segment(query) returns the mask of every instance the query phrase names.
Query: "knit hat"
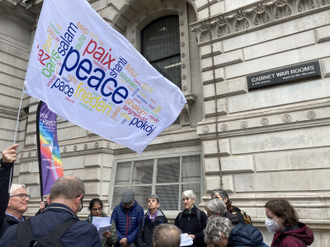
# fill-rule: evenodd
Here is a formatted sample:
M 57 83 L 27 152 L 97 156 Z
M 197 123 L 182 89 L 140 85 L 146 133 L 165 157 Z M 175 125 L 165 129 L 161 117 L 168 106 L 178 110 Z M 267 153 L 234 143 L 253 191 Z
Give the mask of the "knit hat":
M 133 191 L 129 189 L 128 189 L 124 191 L 121 197 L 121 202 L 124 203 L 129 203 L 133 201 L 135 197 L 135 195 L 134 191 Z

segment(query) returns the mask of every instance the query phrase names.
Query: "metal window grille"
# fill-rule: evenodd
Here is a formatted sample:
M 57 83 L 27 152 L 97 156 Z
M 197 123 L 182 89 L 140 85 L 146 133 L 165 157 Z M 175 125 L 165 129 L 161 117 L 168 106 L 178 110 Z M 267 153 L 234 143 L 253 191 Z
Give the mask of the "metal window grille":
M 167 17 L 160 18 L 152 22 L 144 28 L 141 32 L 142 55 L 165 77 L 171 81 L 181 89 L 181 68 L 180 45 L 180 39 L 179 20 L 178 16 L 165 16 Z
M 147 209 L 147 197 L 151 194 L 155 194 L 159 196 L 162 210 L 183 210 L 183 206 L 181 196 L 182 192 L 186 190 L 193 190 L 196 195 L 196 205 L 200 204 L 202 180 L 201 177 L 202 172 L 201 161 L 201 155 L 184 155 L 176 157 L 158 158 L 153 159 L 124 162 L 118 162 L 116 169 L 115 180 L 112 203 L 112 209 L 120 203 L 121 195 L 124 190 L 129 188 L 135 191 L 135 198 L 144 209 Z
M 141 32 L 141 48 L 142 54 L 157 71 L 170 81 L 176 85 L 181 89 L 181 67 L 180 44 L 180 39 L 179 20 L 178 16 L 167 16 L 158 19 L 152 22 L 144 28 Z M 179 118 L 173 123 L 176 124 L 180 123 Z

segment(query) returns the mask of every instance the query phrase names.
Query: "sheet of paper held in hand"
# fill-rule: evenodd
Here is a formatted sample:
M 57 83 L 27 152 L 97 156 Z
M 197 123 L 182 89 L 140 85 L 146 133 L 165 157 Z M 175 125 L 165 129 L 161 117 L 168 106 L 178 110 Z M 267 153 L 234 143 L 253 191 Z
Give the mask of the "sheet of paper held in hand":
M 103 238 L 103 235 L 101 235 L 105 232 L 108 232 L 111 226 L 111 217 L 93 217 L 93 219 L 92 224 L 96 227 L 99 234 L 100 238 Z
M 180 235 L 181 239 L 180 246 L 192 246 L 193 244 L 193 240 L 190 236 L 189 238 L 187 233 L 182 234 Z

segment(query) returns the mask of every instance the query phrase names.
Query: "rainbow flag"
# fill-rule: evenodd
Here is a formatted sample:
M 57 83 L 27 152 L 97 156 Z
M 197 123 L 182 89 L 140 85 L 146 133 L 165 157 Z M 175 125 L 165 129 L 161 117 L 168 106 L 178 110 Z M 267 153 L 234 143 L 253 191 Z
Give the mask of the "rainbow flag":
M 40 101 L 38 106 L 37 113 L 37 135 L 38 153 L 39 167 L 40 181 L 42 181 L 40 185 L 41 198 L 44 194 L 49 194 L 51 188 L 53 184 L 59 177 L 63 176 L 63 168 L 58 144 L 57 131 L 57 120 L 56 122 L 57 115 L 48 109 L 47 104 L 41 101 Z

